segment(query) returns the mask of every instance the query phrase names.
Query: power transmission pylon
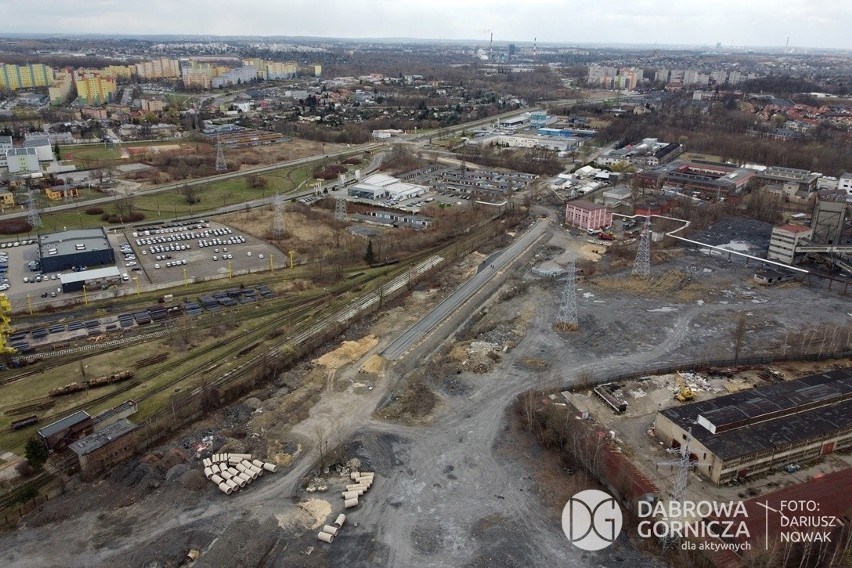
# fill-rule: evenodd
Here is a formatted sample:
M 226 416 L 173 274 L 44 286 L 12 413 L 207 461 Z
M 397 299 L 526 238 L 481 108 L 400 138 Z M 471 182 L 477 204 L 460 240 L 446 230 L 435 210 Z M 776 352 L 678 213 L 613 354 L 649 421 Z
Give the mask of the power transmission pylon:
M 28 204 L 28 210 L 27 219 L 32 231 L 42 226 L 42 224 L 38 210 L 35 203 L 35 198 L 33 190 L 28 190 L 27 200 Z
M 631 275 L 647 279 L 650 275 L 650 255 L 651 229 L 650 216 L 647 216 L 642 234 L 640 238 L 639 246 Z
M 224 156 L 221 140 L 217 136 L 217 147 L 216 164 L 215 168 L 217 172 L 227 172 L 228 168 Z
M 273 200 L 274 210 L 274 214 L 272 232 L 272 239 L 279 240 L 285 237 L 285 226 L 283 212 L 283 201 L 277 192 Z
M 691 434 L 691 427 L 688 432 L 680 448 L 680 455 L 678 459 L 658 463 L 658 465 L 663 465 L 674 466 L 678 468 L 676 474 L 674 486 L 670 494 L 672 501 L 676 501 L 683 505 L 688 484 L 688 478 L 690 469 L 699 465 L 704 465 L 703 462 L 694 461 L 690 460 L 689 444 L 692 439 Z M 663 541 L 663 549 L 666 550 L 678 544 L 680 539 L 676 532 L 674 535 L 667 535 Z M 684 525 L 691 520 L 688 519 L 674 519 L 677 521 L 681 521 Z M 672 519 L 665 519 L 668 521 L 674 520 Z
M 567 281 L 562 296 L 561 302 L 554 327 L 558 331 L 564 332 L 575 331 L 578 327 L 577 301 L 576 290 L 576 272 L 575 261 L 571 260 L 566 271 Z
M 335 221 L 342 222 L 346 222 L 348 218 L 347 211 L 347 203 L 345 199 L 341 198 L 337 198 L 335 206 Z

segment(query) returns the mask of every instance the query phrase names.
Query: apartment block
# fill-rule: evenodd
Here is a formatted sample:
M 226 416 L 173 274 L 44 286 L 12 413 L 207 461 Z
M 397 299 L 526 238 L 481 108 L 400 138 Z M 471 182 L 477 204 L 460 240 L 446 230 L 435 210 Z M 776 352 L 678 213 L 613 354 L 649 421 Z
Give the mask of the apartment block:
M 74 80 L 73 71 L 69 70 L 62 70 L 55 75 L 53 84 L 49 87 L 48 91 L 51 104 L 58 105 L 62 104 L 66 101 L 74 86 Z
M 298 65 L 294 62 L 271 62 L 265 62 L 266 78 L 271 80 L 282 79 L 286 79 L 295 77 L 298 71 Z
M 141 78 L 148 79 L 178 78 L 181 76 L 180 63 L 175 59 L 162 58 L 135 64 L 136 74 Z
M 117 89 L 116 81 L 114 78 L 102 77 L 98 73 L 90 71 L 78 72 L 75 81 L 78 97 L 85 105 L 101 105 L 111 101 Z
M 250 82 L 257 78 L 255 66 L 248 65 L 248 66 L 237 67 L 219 76 L 213 78 L 212 83 L 211 81 L 212 88 L 217 88 Z
M 136 74 L 136 70 L 135 66 L 129 66 L 110 65 L 99 70 L 101 77 L 112 78 L 130 79 Z
M 12 64 L 0 64 L 0 89 L 14 90 L 39 87 L 48 87 L 54 82 L 53 71 L 49 66 L 41 64 L 16 65 Z

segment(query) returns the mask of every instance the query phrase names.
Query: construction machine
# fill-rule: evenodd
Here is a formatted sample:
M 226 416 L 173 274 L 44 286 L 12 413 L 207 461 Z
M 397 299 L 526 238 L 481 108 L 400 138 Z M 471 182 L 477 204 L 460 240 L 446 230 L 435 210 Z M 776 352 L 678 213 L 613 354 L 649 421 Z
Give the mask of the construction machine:
M 692 401 L 696 398 L 693 390 L 689 387 L 681 373 L 677 372 L 675 377 L 675 381 L 678 389 L 674 397 L 678 401 L 683 403 Z

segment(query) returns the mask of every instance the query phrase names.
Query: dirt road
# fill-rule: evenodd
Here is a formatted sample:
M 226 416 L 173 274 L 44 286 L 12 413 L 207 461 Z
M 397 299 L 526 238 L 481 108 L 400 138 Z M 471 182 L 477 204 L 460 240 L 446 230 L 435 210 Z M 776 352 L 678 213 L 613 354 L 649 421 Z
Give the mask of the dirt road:
M 411 427 L 374 420 L 372 413 L 396 378 L 377 379 L 373 389 L 331 391 L 291 433 L 300 439 L 346 441 L 346 455 L 359 457 L 376 472 L 376 482 L 357 509 L 351 511 L 346 528 L 331 546 L 321 546 L 301 519 L 295 502 L 307 498 L 299 483 L 315 466 L 316 449 L 306 452 L 287 473 L 267 476 L 238 494 L 226 498 L 208 484 L 193 492 L 173 482 L 130 490 L 109 479 L 92 487 L 71 488 L 67 496 L 53 500 L 23 528 L 0 537 L 0 559 L 6 566 L 176 566 L 190 547 L 202 549 L 201 566 L 338 566 L 657 566 L 634 550 L 624 538 L 601 553 L 583 553 L 569 545 L 553 512 L 563 505 L 547 501 L 529 460 L 507 457 L 507 409 L 518 393 L 553 379 L 567 386 L 586 373 L 596 376 L 670 363 L 694 361 L 711 353 L 728 353 L 737 314 L 749 314 L 748 352 L 770 348 L 801 322 L 803 304 L 815 321 L 846 326 L 852 304 L 845 298 L 808 287 L 756 288 L 750 284 L 750 270 L 734 267 L 718 259 L 690 256 L 677 266 L 707 290 L 700 300 L 678 300 L 666 294 L 643 297 L 595 282 L 583 283 L 579 296 L 580 329 L 567 337 L 551 330 L 561 290 L 560 282 L 532 279 L 526 270 L 517 276 L 529 284 L 529 290 L 515 300 L 532 307 L 533 321 L 519 343 L 489 373 L 477 374 L 466 372 L 453 376 L 464 388 L 453 392 L 436 388 L 440 403 L 430 422 Z M 381 344 L 336 376 L 354 375 L 363 360 L 387 346 L 397 335 L 385 333 Z M 534 373 L 520 363 L 532 357 L 547 362 L 546 370 Z M 343 510 L 338 494 L 313 494 L 330 503 L 334 514 Z M 557 249 L 569 246 L 557 236 L 549 244 Z M 519 305 L 509 304 L 505 311 L 521 312 Z M 537 448 L 516 448 L 520 456 Z

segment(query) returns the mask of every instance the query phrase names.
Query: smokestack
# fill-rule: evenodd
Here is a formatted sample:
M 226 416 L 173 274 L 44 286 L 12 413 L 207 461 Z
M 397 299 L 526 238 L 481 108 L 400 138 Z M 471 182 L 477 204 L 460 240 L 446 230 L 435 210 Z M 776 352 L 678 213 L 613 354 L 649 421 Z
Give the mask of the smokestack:
M 492 56 L 493 48 L 493 33 L 492 31 L 490 35 L 489 54 L 489 61 L 493 60 Z

